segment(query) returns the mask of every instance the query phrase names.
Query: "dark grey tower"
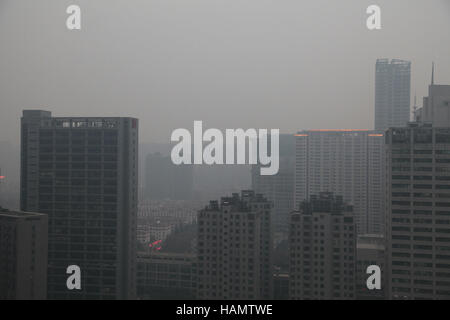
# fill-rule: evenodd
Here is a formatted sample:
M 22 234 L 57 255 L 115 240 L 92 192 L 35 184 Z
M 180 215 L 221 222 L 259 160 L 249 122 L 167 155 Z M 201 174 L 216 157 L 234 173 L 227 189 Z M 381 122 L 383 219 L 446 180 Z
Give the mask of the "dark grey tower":
M 48 214 L 49 219 L 48 282 L 48 299 L 131 299 L 135 297 L 136 247 L 137 178 L 138 158 L 138 120 L 131 118 L 60 118 L 52 117 L 50 112 L 37 110 L 23 111 L 21 143 L 21 210 Z M 81 269 L 81 290 L 68 290 L 66 286 L 67 275 L 66 268 L 70 265 L 78 265 Z
M 272 299 L 273 285 L 273 244 L 271 226 L 271 214 L 272 204 L 264 197 L 251 191 L 242 191 L 241 195 L 235 194 L 231 197 L 223 197 L 220 202 L 212 200 L 209 205 L 198 213 L 198 241 L 197 245 L 198 255 L 197 269 L 198 277 L 197 298 L 203 300 L 239 300 Z

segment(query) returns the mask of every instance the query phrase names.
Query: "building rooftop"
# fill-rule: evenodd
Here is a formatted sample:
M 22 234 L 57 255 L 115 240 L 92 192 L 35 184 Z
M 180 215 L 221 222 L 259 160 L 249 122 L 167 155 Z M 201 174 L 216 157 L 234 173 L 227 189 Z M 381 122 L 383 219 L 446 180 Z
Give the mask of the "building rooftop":
M 37 217 L 46 216 L 45 214 L 35 213 L 19 211 L 11 211 L 11 210 L 0 207 L 0 216 L 5 217 L 18 218 Z
M 220 201 L 214 200 L 210 201 L 209 205 L 204 210 L 211 211 L 219 211 L 223 207 L 231 207 L 235 210 L 249 212 L 252 210 L 251 203 L 259 203 L 264 202 L 268 204 L 272 205 L 272 202 L 268 201 L 262 194 L 258 194 L 251 190 L 242 190 L 241 194 L 233 193 L 231 197 L 222 197 Z

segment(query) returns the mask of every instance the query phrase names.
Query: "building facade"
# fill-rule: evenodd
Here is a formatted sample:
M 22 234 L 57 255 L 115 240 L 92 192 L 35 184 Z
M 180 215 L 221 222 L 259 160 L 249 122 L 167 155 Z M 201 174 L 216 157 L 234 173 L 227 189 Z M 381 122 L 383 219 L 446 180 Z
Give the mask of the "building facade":
M 0 300 L 42 300 L 47 298 L 47 267 L 48 245 L 48 222 L 47 215 L 34 213 L 11 211 L 0 208 Z
M 164 300 L 193 300 L 196 296 L 195 291 L 197 283 L 196 279 L 196 262 L 195 255 L 191 254 L 161 253 L 138 253 L 137 268 L 138 272 L 137 277 L 138 282 L 137 289 L 137 294 L 139 299 Z
M 390 60 L 386 59 L 378 59 L 376 63 L 375 96 L 375 130 L 385 130 L 391 127 L 396 127 L 405 126 L 410 120 L 410 98 L 411 76 L 411 62 L 397 59 Z
M 298 208 L 300 204 L 311 196 L 324 192 L 332 192 L 343 197 L 345 202 L 350 203 L 353 207 L 358 233 L 363 234 L 369 233 L 376 234 L 383 234 L 384 230 L 385 165 L 384 144 L 384 133 L 379 131 L 359 130 L 312 130 L 297 132 L 296 137 L 294 207 Z
M 432 123 L 434 127 L 450 127 L 450 85 L 435 85 L 433 84 L 429 86 L 429 95 L 423 99 L 423 107 L 418 110 L 416 115 L 417 117 L 416 121 L 422 123 Z
M 355 300 L 356 262 L 356 225 L 353 218 L 352 207 L 344 203 L 341 196 L 336 196 L 331 193 L 322 193 L 318 196 L 312 195 L 309 201 L 305 201 L 301 204 L 300 211 L 292 212 L 291 217 L 289 244 L 290 269 L 289 284 L 289 298 L 293 300 Z
M 25 110 L 23 114 L 21 131 L 21 210 L 48 214 L 49 223 L 48 236 L 48 299 L 133 299 L 136 293 L 136 240 L 138 141 L 138 120 L 131 118 L 80 118 L 52 117 L 50 112 L 38 110 Z M 81 290 L 68 290 L 66 286 L 67 275 L 66 270 L 69 265 L 78 265 L 81 270 Z
M 375 234 L 377 235 L 366 234 L 368 235 L 359 235 L 357 239 L 357 251 L 356 298 L 359 300 L 381 300 L 386 299 L 387 295 L 386 280 L 386 261 L 385 238 L 383 235 Z M 370 290 L 367 285 L 367 280 L 371 274 L 367 274 L 367 268 L 370 266 L 379 266 L 381 273 L 381 289 L 374 289 Z
M 219 300 L 238 300 L 271 299 L 273 294 L 273 251 L 271 223 L 271 212 L 272 204 L 263 197 L 251 191 L 244 191 L 240 194 L 235 194 L 231 197 L 222 198 L 220 202 L 212 200 L 207 207 L 199 212 L 198 221 L 198 234 L 197 245 L 198 261 L 197 265 L 198 271 L 198 282 L 197 295 L 198 299 Z
M 389 274 L 388 278 L 389 298 L 394 299 L 450 299 L 450 160 L 450 127 L 441 128 L 433 127 L 429 124 L 419 124 L 415 123 L 407 127 L 389 129 L 386 136 L 388 165 L 387 180 L 387 233 Z

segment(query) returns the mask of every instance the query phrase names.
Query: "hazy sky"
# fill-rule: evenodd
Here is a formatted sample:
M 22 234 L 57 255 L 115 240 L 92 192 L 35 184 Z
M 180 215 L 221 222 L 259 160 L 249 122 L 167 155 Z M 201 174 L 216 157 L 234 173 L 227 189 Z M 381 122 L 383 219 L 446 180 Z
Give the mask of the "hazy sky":
M 424 96 L 430 81 L 431 60 L 437 63 L 436 82 L 450 85 L 450 0 L 326 0 L 23 0 L 0 0 L 0 140 L 18 141 L 21 110 L 41 108 L 52 111 L 55 116 L 132 116 L 141 119 L 141 142 L 168 142 L 173 129 L 184 127 L 192 130 L 193 120 L 203 120 L 206 127 L 229 128 L 280 128 L 282 132 L 293 132 L 299 129 L 322 128 L 373 128 L 374 67 L 376 58 L 399 58 L 412 60 L 412 95 Z M 79 4 L 82 10 L 82 31 L 68 31 L 65 25 L 66 7 L 71 4 Z M 372 3 L 382 7 L 382 31 L 368 31 L 365 25 L 366 9 Z

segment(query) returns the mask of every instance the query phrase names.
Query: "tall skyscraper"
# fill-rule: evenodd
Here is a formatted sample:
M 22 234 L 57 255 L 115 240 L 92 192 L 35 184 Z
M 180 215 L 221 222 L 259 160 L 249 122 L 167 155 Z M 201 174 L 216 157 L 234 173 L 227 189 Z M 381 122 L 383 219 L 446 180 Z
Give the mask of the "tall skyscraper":
M 394 59 L 390 61 L 387 59 L 378 59 L 376 63 L 375 96 L 375 130 L 385 130 L 390 127 L 394 127 L 405 126 L 410 120 L 410 98 L 411 76 L 411 62 L 402 60 Z
M 378 131 L 354 130 L 312 130 L 299 132 L 296 137 L 295 184 L 295 209 L 311 196 L 323 192 L 331 192 L 343 196 L 344 201 L 353 205 L 358 234 L 371 233 L 376 234 L 384 234 L 384 187 L 385 181 L 384 174 L 385 170 L 384 151 L 384 134 Z
M 21 300 L 46 299 L 47 293 L 47 282 L 48 222 L 47 215 L 34 213 L 11 211 L 4 209 L 0 207 L 0 300 Z
M 290 299 L 299 300 L 307 300 L 311 299 L 318 300 L 350 300 L 355 299 L 356 256 L 356 226 L 353 218 L 352 207 L 343 202 L 342 197 L 329 193 L 321 193 L 317 196 L 311 196 L 309 201 L 303 201 L 299 211 L 291 213 L 291 220 L 289 242 L 290 272 L 289 285 Z
M 295 136 L 291 134 L 288 135 L 280 135 L 279 140 L 280 145 L 279 154 L 280 161 L 278 174 L 271 176 L 264 176 L 260 174 L 260 165 L 256 165 L 252 166 L 252 189 L 257 193 L 264 195 L 268 200 L 273 202 L 272 217 L 276 243 L 287 238 L 289 227 L 289 213 L 294 210 L 294 178 L 295 156 Z
M 450 85 L 434 85 L 434 70 L 433 68 L 433 74 L 432 85 L 429 86 L 429 95 L 423 99 L 423 107 L 416 111 L 416 121 L 423 123 L 431 123 L 435 127 L 450 127 Z
M 273 252 L 271 224 L 271 203 L 260 195 L 256 195 L 253 191 L 242 191 L 241 196 L 235 194 L 231 197 L 222 198 L 220 204 L 216 201 L 211 201 L 207 207 L 199 212 L 198 221 L 198 260 L 197 264 L 198 276 L 197 295 L 198 299 L 227 300 L 258 299 L 271 299 L 273 292 Z
M 407 127 L 390 129 L 386 135 L 387 151 L 387 219 L 388 281 L 389 297 L 393 299 L 450 299 L 450 146 L 450 86 L 435 85 L 433 79 L 429 89 L 429 96 L 424 99 L 424 105 L 416 114 L 418 122 L 412 123 Z
M 193 165 L 175 165 L 169 156 L 164 156 L 158 152 L 154 154 L 149 154 L 146 159 L 146 167 L 145 171 L 146 179 L 146 191 L 145 195 L 147 199 L 158 200 L 166 199 L 177 200 L 191 200 L 193 196 Z
M 131 118 L 120 118 L 52 117 L 50 112 L 38 110 L 27 110 L 23 112 L 21 134 L 21 209 L 25 211 L 47 213 L 49 218 L 48 275 L 48 299 L 130 299 L 136 296 L 136 236 L 138 145 L 138 120 Z M 66 270 L 69 265 L 78 265 L 81 269 L 81 290 L 68 290 L 66 284 L 67 277 Z
M 392 128 L 387 132 L 388 154 L 388 219 L 387 238 L 390 245 L 388 258 L 390 269 L 389 282 L 390 297 L 394 299 L 450 299 L 450 236 L 450 174 L 450 128 L 434 128 L 430 126 L 420 126 L 412 125 L 406 128 Z

